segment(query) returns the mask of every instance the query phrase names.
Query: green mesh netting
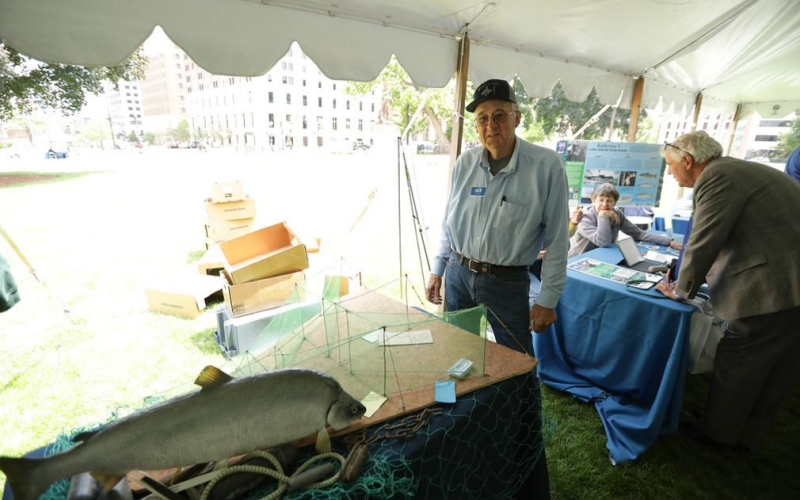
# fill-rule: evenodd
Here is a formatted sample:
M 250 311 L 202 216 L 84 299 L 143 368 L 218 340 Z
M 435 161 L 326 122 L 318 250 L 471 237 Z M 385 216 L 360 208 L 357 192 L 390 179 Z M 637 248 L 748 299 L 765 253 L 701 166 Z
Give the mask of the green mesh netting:
M 463 498 L 474 499 L 508 499 L 517 493 L 539 459 L 543 444 L 555 430 L 556 422 L 545 419 L 543 432 L 537 420 L 537 380 L 531 372 L 462 396 L 454 405 L 438 405 L 442 412 L 432 417 L 429 423 L 407 437 L 380 439 L 370 445 L 370 456 L 358 480 L 351 483 L 339 482 L 325 489 L 297 491 L 281 497 L 289 500 L 350 499 L 404 499 L 408 498 L 441 499 Z M 71 437 L 79 432 L 93 428 L 84 428 L 58 438 L 47 450 L 48 457 L 72 446 Z M 41 500 L 64 500 L 70 483 L 65 480 L 53 485 Z M 242 500 L 262 498 L 278 487 L 273 484 L 249 495 Z M 334 440 L 334 450 L 346 456 L 348 451 L 341 438 Z M 297 465 L 313 455 L 313 446 L 302 449 Z M 371 439 L 379 429 L 367 428 L 366 437 Z M 407 416 L 387 422 L 389 426 L 402 423 Z M 117 418 L 115 414 L 108 422 Z
M 291 367 L 301 367 L 322 371 L 335 377 L 347 392 L 360 400 L 371 392 L 388 396 L 432 385 L 435 381 L 448 378 L 448 368 L 463 357 L 473 362 L 471 375 L 478 376 L 485 374 L 485 340 L 486 310 L 482 307 L 437 316 L 425 311 L 410 308 L 372 292 L 354 293 L 340 300 L 340 277 L 326 276 L 320 293 L 314 293 L 312 286 L 305 287 L 297 285 L 279 313 L 274 315 L 258 337 L 223 368 L 238 376 Z M 395 335 L 429 331 L 430 343 L 410 345 L 393 345 Z
M 388 397 L 424 387 L 432 387 L 435 381 L 448 379 L 448 368 L 460 358 L 466 358 L 474 363 L 470 376 L 485 376 L 486 311 L 483 307 L 437 316 L 422 310 L 415 310 L 367 291 L 340 298 L 341 282 L 340 276 L 326 276 L 321 285 L 297 286 L 284 305 L 245 352 L 234 358 L 220 363 L 219 367 L 235 376 L 243 376 L 290 367 L 312 368 L 329 374 L 337 379 L 345 390 L 358 399 L 374 392 Z M 352 483 L 339 482 L 323 490 L 305 490 L 285 495 L 287 499 L 356 498 L 476 498 L 509 498 L 518 491 L 536 463 L 543 448 L 538 381 L 533 373 L 527 373 L 460 396 L 454 405 L 441 405 L 442 412 L 409 437 L 380 439 L 370 445 L 370 456 L 359 479 Z M 430 331 L 431 344 L 391 345 L 392 335 Z M 53 486 L 43 498 L 47 500 L 63 500 L 68 488 L 68 481 L 63 481 Z M 65 450 L 71 445 L 70 436 L 61 436 L 48 450 L 49 455 Z M 144 401 L 149 405 L 187 390 L 185 385 Z M 346 456 L 348 451 L 340 440 L 334 440 L 335 450 Z M 257 499 L 269 493 L 268 489 L 252 497 Z M 390 422 L 401 422 L 408 416 L 402 416 Z M 368 437 L 377 430 L 370 428 Z M 314 451 L 308 449 L 305 459 Z

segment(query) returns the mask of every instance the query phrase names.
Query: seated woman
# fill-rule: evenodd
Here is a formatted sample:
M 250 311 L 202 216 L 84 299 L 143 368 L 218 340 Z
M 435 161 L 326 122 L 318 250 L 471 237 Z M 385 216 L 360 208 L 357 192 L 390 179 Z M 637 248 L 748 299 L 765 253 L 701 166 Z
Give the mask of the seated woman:
M 568 257 L 572 257 L 597 248 L 607 246 L 615 242 L 620 230 L 629 235 L 638 241 L 650 242 L 679 249 L 683 246 L 673 240 L 669 236 L 649 233 L 639 228 L 627 219 L 621 210 L 613 208 L 619 198 L 619 193 L 614 185 L 606 183 L 596 187 L 591 194 L 592 206 L 584 215 L 575 234 L 571 239 Z

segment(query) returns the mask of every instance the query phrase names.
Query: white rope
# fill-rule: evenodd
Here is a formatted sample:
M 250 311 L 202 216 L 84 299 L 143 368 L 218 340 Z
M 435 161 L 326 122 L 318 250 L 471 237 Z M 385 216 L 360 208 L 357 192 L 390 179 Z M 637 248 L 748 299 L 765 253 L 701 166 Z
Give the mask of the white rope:
M 270 476 L 279 482 L 278 488 L 268 495 L 259 500 L 277 500 L 286 492 L 289 480 L 297 476 L 310 467 L 313 463 L 330 458 L 337 460 L 343 465 L 333 476 L 325 480 L 309 485 L 307 489 L 323 488 L 329 486 L 338 480 L 346 459 L 341 455 L 333 452 L 316 455 L 305 462 L 289 477 L 285 474 L 279 461 L 271 454 L 265 451 L 256 450 L 249 455 L 267 459 L 274 466 L 274 470 L 266 467 L 246 465 L 238 465 L 221 470 L 208 484 L 203 490 L 199 500 L 207 500 L 213 488 L 219 481 L 228 476 L 241 472 L 255 473 Z

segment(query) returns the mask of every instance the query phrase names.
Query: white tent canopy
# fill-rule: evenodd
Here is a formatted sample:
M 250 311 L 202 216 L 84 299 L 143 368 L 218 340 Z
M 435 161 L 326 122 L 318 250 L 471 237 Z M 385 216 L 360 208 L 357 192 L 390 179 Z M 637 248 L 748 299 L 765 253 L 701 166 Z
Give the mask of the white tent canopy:
M 559 80 L 570 100 L 581 101 L 595 88 L 602 103 L 615 104 L 622 93 L 621 106 L 630 106 L 634 77 L 645 75 L 643 106 L 652 107 L 660 100 L 667 106 L 691 107 L 698 93 L 703 92 L 703 106 L 728 111 L 743 102 L 746 110 L 784 110 L 785 115 L 800 107 L 800 0 L 499 0 L 473 3 L 454 0 L 335 0 L 335 4 L 317 0 L 0 0 L 0 39 L 26 55 L 45 61 L 87 65 L 111 65 L 120 62 L 142 44 L 157 24 L 202 67 L 211 73 L 250 76 L 266 73 L 284 54 L 295 40 L 329 78 L 347 80 L 372 80 L 395 54 L 414 81 L 423 86 L 444 87 L 455 72 L 459 37 L 467 30 L 471 41 L 470 76 L 476 83 L 491 77 L 510 78 L 517 73 L 531 97 L 546 97 Z

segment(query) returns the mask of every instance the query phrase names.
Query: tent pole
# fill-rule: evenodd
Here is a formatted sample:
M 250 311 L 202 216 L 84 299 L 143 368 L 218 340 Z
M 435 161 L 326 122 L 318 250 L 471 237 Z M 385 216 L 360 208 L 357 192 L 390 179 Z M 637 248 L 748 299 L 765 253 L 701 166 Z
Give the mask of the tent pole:
M 702 92 L 699 92 L 696 97 L 694 108 L 694 113 L 690 131 L 693 132 L 697 130 L 697 126 L 699 121 L 702 104 Z
M 636 133 L 638 129 L 638 123 L 639 119 L 641 102 L 644 84 L 644 76 L 639 76 L 636 80 L 634 92 L 632 100 L 629 126 L 627 138 L 627 142 L 635 142 Z
M 739 103 L 736 108 L 733 118 L 731 126 L 730 135 L 727 146 L 726 151 L 726 155 L 730 157 L 738 122 L 741 117 L 742 107 L 743 107 L 741 103 Z
M 463 133 L 465 106 L 467 81 L 468 77 L 470 45 L 467 26 L 463 32 L 463 36 L 459 43 L 458 49 L 456 75 L 455 101 L 454 106 L 455 113 L 450 144 L 450 158 L 447 179 L 447 186 L 446 193 L 450 192 L 455 163 L 461 152 L 461 148 Z M 437 309 L 440 314 L 444 312 L 445 300 L 445 287 L 444 282 L 446 277 L 442 276 L 442 288 L 441 292 L 442 302 Z
M 447 181 L 447 192 L 449 192 L 454 167 L 456 160 L 460 154 L 463 135 L 463 131 L 465 107 L 466 89 L 469 65 L 469 54 L 470 44 L 468 35 L 468 31 L 465 30 L 462 38 L 459 43 L 456 76 L 455 103 L 455 113 L 450 146 L 450 158 Z

